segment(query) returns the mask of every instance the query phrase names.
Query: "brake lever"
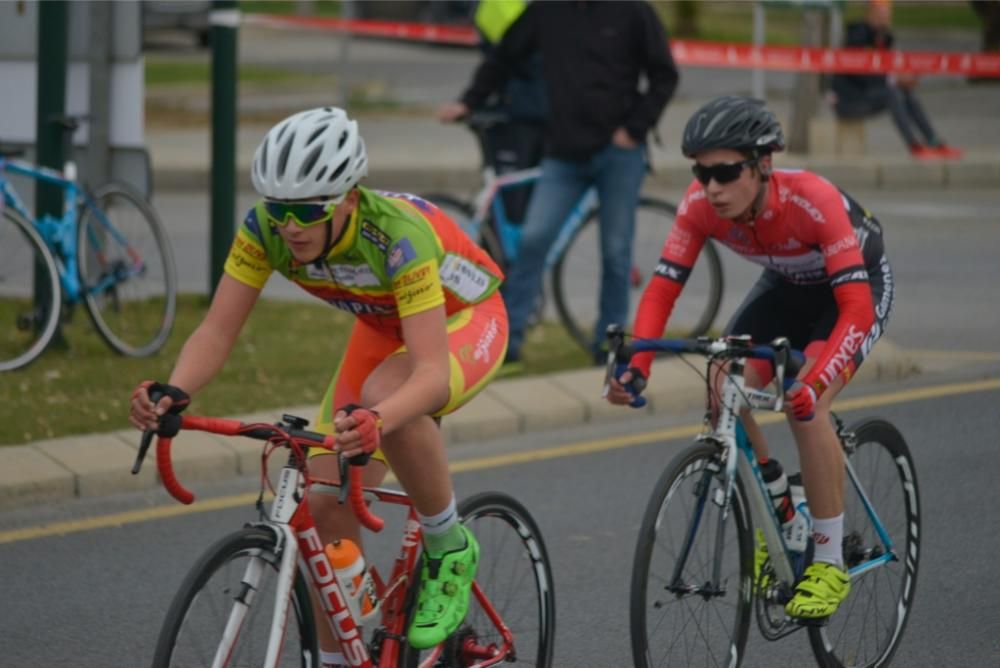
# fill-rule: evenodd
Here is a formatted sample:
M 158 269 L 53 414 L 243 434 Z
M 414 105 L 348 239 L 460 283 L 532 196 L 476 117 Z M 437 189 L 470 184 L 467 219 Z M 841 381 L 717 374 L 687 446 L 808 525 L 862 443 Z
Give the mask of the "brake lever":
M 146 454 L 152 442 L 153 437 L 156 435 L 156 430 L 152 429 L 148 429 L 143 432 L 136 458 L 131 471 L 134 476 L 139 473 Z
M 350 463 L 347 458 L 338 453 L 338 462 L 340 478 L 340 486 L 338 494 L 338 500 L 341 505 L 346 504 L 348 499 L 350 483 L 349 472 Z
M 146 429 L 143 432 L 136 458 L 131 471 L 134 476 L 139 473 L 154 436 L 157 434 L 157 429 Z M 150 401 L 155 405 L 164 394 L 155 391 L 150 394 Z
M 774 350 L 775 369 L 774 380 L 774 384 L 776 399 L 774 410 L 776 412 L 782 411 L 784 398 L 784 375 L 788 360 L 790 345 L 789 339 L 783 337 L 778 337 L 771 342 L 771 345 Z

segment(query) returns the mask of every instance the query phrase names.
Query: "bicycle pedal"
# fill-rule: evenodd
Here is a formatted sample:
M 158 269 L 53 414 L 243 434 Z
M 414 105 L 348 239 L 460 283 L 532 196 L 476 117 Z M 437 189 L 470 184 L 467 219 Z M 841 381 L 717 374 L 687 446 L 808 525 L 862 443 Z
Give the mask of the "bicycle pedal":
M 830 616 L 817 618 L 809 618 L 789 617 L 796 624 L 800 626 L 812 628 L 821 628 L 826 626 L 830 620 Z

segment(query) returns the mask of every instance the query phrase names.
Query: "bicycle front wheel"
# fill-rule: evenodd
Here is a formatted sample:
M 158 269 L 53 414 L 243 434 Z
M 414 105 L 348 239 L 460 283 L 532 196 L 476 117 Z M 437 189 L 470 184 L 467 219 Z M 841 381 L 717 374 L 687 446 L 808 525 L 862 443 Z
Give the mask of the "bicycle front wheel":
M 458 509 L 464 523 L 476 537 L 480 546 L 480 560 L 475 579 L 493 610 L 513 635 L 513 650 L 500 663 L 545 667 L 552 666 L 555 631 L 555 602 L 550 561 L 538 526 L 523 505 L 507 495 L 488 491 L 463 500 Z M 457 668 L 481 664 L 485 657 L 475 657 L 474 648 L 502 647 L 503 639 L 482 603 L 473 595 L 466 618 L 457 631 L 440 647 L 422 653 L 410 647 L 405 665 L 415 668 L 436 653 L 432 666 L 444 668 Z
M 81 207 L 78 228 L 78 259 L 83 297 L 95 327 L 110 346 L 123 355 L 138 357 L 151 355 L 161 348 L 169 336 L 176 314 L 177 276 L 171 247 L 157 213 L 141 195 L 125 184 L 109 183 L 97 190 L 92 199 L 86 199 Z
M 281 557 L 273 532 L 259 528 L 246 528 L 225 537 L 208 550 L 191 570 L 181 586 L 168 612 L 158 640 L 153 662 L 153 668 L 214 666 L 253 667 L 264 665 L 270 634 L 271 621 L 276 611 L 275 594 Z M 291 599 L 279 602 L 289 608 L 283 637 L 274 640 L 282 645 L 277 665 L 319 668 L 318 653 L 309 591 L 301 573 L 297 573 Z
M 31 223 L 13 209 L 3 206 L 3 216 L 0 222 L 0 372 L 12 370 L 26 365 L 42 354 L 55 335 L 61 311 L 62 295 L 58 267 L 51 252 Z
M 635 553 L 630 596 L 630 625 L 634 666 L 641 668 L 659 668 L 697 666 L 739 666 L 750 626 L 752 565 L 751 527 L 744 491 L 737 480 L 724 524 L 720 528 L 724 470 L 720 447 L 700 442 L 677 455 L 665 469 L 653 491 L 643 518 Z
M 552 286 L 559 317 L 570 334 L 585 350 L 590 350 L 596 336 L 603 340 L 604 332 L 593 332 L 598 316 L 598 303 L 601 281 L 601 259 L 598 214 L 596 209 L 577 231 L 553 267 Z M 719 311 L 723 288 L 723 277 L 720 259 L 713 242 L 707 241 L 670 316 L 670 331 L 679 337 L 694 337 L 705 333 L 712 325 Z M 676 216 L 676 206 L 654 198 L 642 197 L 636 212 L 632 265 L 630 271 L 627 322 L 618 324 L 630 326 L 634 321 L 639 299 L 658 263 L 664 242 Z
M 912 607 L 920 553 L 919 491 L 912 457 L 900 432 L 887 421 L 869 419 L 851 427 L 856 439 L 856 447 L 848 453 L 848 461 L 860 484 L 860 490 L 853 487 L 849 478 L 845 495 L 843 551 L 845 563 L 851 574 L 851 592 L 827 625 L 809 629 L 811 645 L 820 665 L 828 667 L 874 668 L 888 665 L 899 644 Z M 891 548 L 881 537 L 861 495 L 863 490 L 891 544 Z

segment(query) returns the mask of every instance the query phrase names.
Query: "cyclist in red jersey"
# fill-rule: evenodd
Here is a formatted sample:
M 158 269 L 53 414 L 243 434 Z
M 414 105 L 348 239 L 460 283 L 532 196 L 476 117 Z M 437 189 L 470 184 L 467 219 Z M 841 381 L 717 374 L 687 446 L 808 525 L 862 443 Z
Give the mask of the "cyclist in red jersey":
M 167 383 L 154 386 L 167 395 L 154 406 L 148 393 L 154 384 L 146 380 L 134 390 L 130 420 L 139 429 L 153 428 L 166 410 L 178 411 L 220 371 L 269 276 L 278 272 L 319 299 L 357 316 L 349 341 L 319 410 L 316 431 L 335 434 L 339 454 L 365 463 L 364 484 L 379 485 L 390 465 L 417 511 L 424 543 L 420 592 L 406 637 L 411 646 L 422 649 L 440 644 L 457 629 L 466 614 L 479 554 L 475 537 L 459 521 L 442 435 L 436 421 L 473 398 L 499 370 L 507 345 L 507 314 L 498 289 L 503 276 L 491 258 L 434 205 L 414 195 L 373 191 L 358 184 L 368 171 L 368 156 L 356 123 L 339 108 L 305 110 L 278 123 L 268 132 L 255 153 L 251 175 L 255 190 L 263 197 L 249 211 L 236 236 L 208 313 L 184 346 Z M 334 496 L 316 492 L 308 498 L 323 542 L 345 537 L 360 541 L 358 518 Z M 318 624 L 322 668 L 338 668 L 356 663 L 335 641 L 327 624 Z M 310 472 L 318 478 L 338 479 L 338 458 L 322 450 L 310 452 Z
M 774 170 L 771 154 L 785 147 L 781 126 L 762 101 L 728 95 L 707 103 L 692 116 L 685 127 L 682 148 L 685 155 L 695 160 L 692 168 L 696 178 L 688 188 L 654 274 L 641 299 L 632 334 L 640 338 L 658 338 L 705 241 L 712 237 L 765 270 L 725 329 L 726 334 L 749 334 L 753 340 L 766 342 L 783 335 L 806 354 L 806 362 L 785 399 L 789 423 L 799 451 L 804 485 L 814 523 L 815 554 L 785 611 L 793 617 L 818 619 L 830 616 L 849 594 L 850 584 L 842 557 L 844 470 L 838 442 L 830 417 L 830 406 L 884 330 L 893 303 L 893 282 L 878 221 L 846 194 L 821 177 L 805 171 Z M 653 353 L 636 354 L 627 371 L 611 386 L 607 399 L 616 404 L 629 404 L 649 376 Z M 743 421 L 758 459 L 768 460 L 767 443 L 749 411 L 744 411 Z M 770 364 L 754 360 L 747 364 L 747 382 L 760 388 L 772 375 Z

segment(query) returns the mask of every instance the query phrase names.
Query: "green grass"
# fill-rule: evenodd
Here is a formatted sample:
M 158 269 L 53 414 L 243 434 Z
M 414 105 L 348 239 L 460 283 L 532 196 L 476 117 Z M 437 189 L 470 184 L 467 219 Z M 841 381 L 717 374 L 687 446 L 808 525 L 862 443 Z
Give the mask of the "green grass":
M 144 359 L 124 358 L 111 352 L 80 308 L 63 328 L 68 347 L 50 350 L 26 368 L 0 374 L 0 445 L 21 444 L 36 440 L 130 428 L 127 418 L 130 392 L 143 379 L 166 380 L 183 343 L 202 318 L 207 307 L 207 298 L 187 295 L 180 298 L 176 328 L 164 349 L 156 356 Z M 340 358 L 353 319 L 349 315 L 319 303 L 260 300 L 221 374 L 193 400 L 192 413 L 231 416 L 319 402 Z M 546 324 L 530 331 L 524 355 L 526 375 L 583 367 L 589 359 L 558 325 Z
M 211 76 L 211 67 L 208 59 L 190 60 L 167 59 L 160 57 L 147 57 L 145 63 L 145 84 L 151 87 L 175 85 L 187 85 L 196 84 L 208 86 Z M 325 83 L 333 79 L 332 75 L 320 76 L 293 72 L 286 69 L 265 67 L 254 65 L 239 65 L 238 79 L 241 84 L 308 83 L 316 86 L 318 77 Z

